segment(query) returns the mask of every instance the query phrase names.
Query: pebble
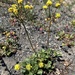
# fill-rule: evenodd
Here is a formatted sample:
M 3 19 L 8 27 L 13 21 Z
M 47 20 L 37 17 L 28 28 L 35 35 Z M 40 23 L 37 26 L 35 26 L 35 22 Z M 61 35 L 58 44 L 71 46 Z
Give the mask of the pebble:
M 73 54 L 71 56 L 67 55 L 68 54 L 63 51 L 67 51 L 66 52 L 70 50 L 69 48 L 62 48 L 64 49 L 60 48 L 61 42 L 60 44 L 60 40 L 59 42 L 55 39 L 59 38 L 57 37 L 52 36 L 56 34 L 58 30 L 55 28 L 60 28 L 60 30 L 61 30 L 65 29 L 62 27 L 65 26 L 67 24 L 68 24 L 69 21 L 72 21 L 70 20 L 74 18 L 69 17 L 71 16 L 71 12 L 67 11 L 65 7 L 65 10 L 62 6 L 62 10 L 64 10 L 64 13 L 61 13 L 62 16 L 63 17 L 57 20 L 58 23 L 53 24 L 53 26 L 51 26 L 51 30 L 49 42 L 51 43 L 49 43 L 50 47 L 57 49 L 59 49 L 61 52 L 63 57 L 66 58 L 71 58 Z M 6 58 L 8 57 L 4 58 L 4 60 L 7 65 L 9 69 L 13 69 L 12 68 L 16 63 L 16 61 L 22 62 L 20 61 L 24 60 L 28 55 L 29 57 L 32 53 L 32 51 L 29 43 L 27 39 L 24 38 L 27 38 L 27 36 L 23 34 L 25 34 L 24 29 L 22 26 L 21 34 L 22 32 L 21 36 L 22 34 L 20 41 L 20 42 L 22 45 L 21 44 L 22 50 L 23 51 L 18 51 L 13 59 L 12 57 L 10 58 Z M 40 30 L 39 27 L 36 27 L 35 30 L 33 28 L 29 29 L 31 28 L 28 26 L 26 27 L 30 35 L 32 35 L 32 37 L 30 38 L 34 39 L 32 43 L 34 44 L 36 41 L 38 43 L 37 47 L 42 48 L 40 47 L 45 48 L 46 48 L 46 42 L 45 42 L 47 39 L 47 32 L 44 32 L 44 34 L 38 34 L 39 30 L 43 31 L 42 30 L 42 27 Z M 11 31 L 11 25 L 10 27 L 8 21 L 9 17 L 7 18 L 8 17 L 3 17 L 1 18 L 2 13 L 1 15 L 1 13 L 5 11 L 5 9 L 3 8 L 1 8 L 0 18 L 0 25 L 4 24 L 3 25 L 5 29 L 6 26 L 7 30 L 10 29 Z M 39 14 L 37 9 L 39 9 L 40 9 L 38 5 L 37 4 L 36 10 L 37 10 L 37 14 L 38 14 L 40 15 L 38 17 L 42 17 L 41 16 L 42 15 L 43 15 L 42 18 L 43 16 L 44 18 L 45 11 L 41 10 L 40 13 L 40 14 Z M 9 75 L 9 73 L 3 70 L 2 68 L 2 71 L 0 66 L 0 71 L 1 75 Z M 75 55 L 75 49 L 73 46 L 72 48 L 74 52 Z M 74 11 L 74 6 L 72 9 L 73 13 Z M 45 22 L 43 21 L 42 20 L 44 19 L 41 18 L 39 19 L 42 19 L 41 21 L 43 22 L 40 23 Z M 31 31 L 29 30 L 33 29 L 32 34 Z M 0 37 L 0 40 L 4 39 Z M 71 73 L 67 75 L 72 75 L 72 73 Z M 69 1 L 65 0 L 68 2 L 70 2 L 70 0 Z M 74 63 L 75 65 L 75 61 L 74 59 Z M 75 68 L 74 66 L 74 70 L 75 72 Z M 69 15 L 64 14 L 66 13 Z M 45 36 L 42 35 L 46 34 L 45 35 Z M 70 52 L 72 53 L 71 50 Z M 39 0 L 41 1 L 43 0 Z M 14 27 L 13 29 L 15 29 Z M 73 74 L 75 74 L 74 72 Z

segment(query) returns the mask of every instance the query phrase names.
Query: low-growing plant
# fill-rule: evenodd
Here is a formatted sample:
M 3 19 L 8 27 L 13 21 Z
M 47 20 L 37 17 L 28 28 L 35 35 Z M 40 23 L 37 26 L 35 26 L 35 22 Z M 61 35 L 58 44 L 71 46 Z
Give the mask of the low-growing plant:
M 26 23 L 27 25 L 29 20 L 30 22 L 34 20 L 34 8 L 33 10 L 34 7 L 31 3 L 26 1 L 26 2 L 23 0 L 16 0 L 15 4 L 12 4 L 8 10 L 9 13 L 10 11 L 10 13 L 13 17 L 14 19 L 14 16 L 20 25 L 20 27 L 23 26 L 27 35 L 29 41 L 32 49 L 35 53 L 35 51 L 31 41 L 29 34 L 26 28 L 26 24 L 25 26 Z
M 9 56 L 16 53 L 16 52 L 18 48 L 18 42 L 17 44 L 18 38 L 15 32 L 13 31 L 5 31 L 1 34 L 5 37 L 4 42 L 3 40 L 0 44 L 0 56 Z
M 63 40 L 62 46 L 74 46 L 75 44 L 74 42 L 75 34 L 71 33 L 67 33 L 64 31 L 59 31 L 57 35 L 59 37 L 56 39 L 62 41 Z
M 18 68 L 16 68 L 16 64 L 14 68 L 16 70 L 22 70 L 20 71 L 24 74 L 22 75 L 42 75 L 46 74 L 46 75 L 51 72 L 54 71 L 56 65 L 57 57 L 58 59 L 61 55 L 55 50 L 50 49 L 46 50 L 43 49 L 39 51 L 38 50 L 37 55 L 35 53 L 29 57 L 25 59 L 22 63 L 19 64 L 20 67 Z
M 58 57 L 59 56 L 56 51 L 51 49 L 45 50 L 41 50 L 38 52 L 36 52 L 31 41 L 30 37 L 25 24 L 31 21 L 32 23 L 34 20 L 34 16 L 35 18 L 34 13 L 34 6 L 29 2 L 25 2 L 24 4 L 24 0 L 17 0 L 15 4 L 11 5 L 11 6 L 8 10 L 17 20 L 20 25 L 21 27 L 21 25 L 23 26 L 28 37 L 28 39 L 32 48 L 32 49 L 35 53 L 31 57 L 27 58 L 26 59 L 23 63 L 22 61 L 21 68 L 21 70 L 23 74 L 24 75 L 41 75 L 46 74 L 54 70 L 55 68 L 55 64 Z M 61 5 L 60 1 L 56 2 L 50 1 L 52 0 L 47 0 L 47 1 L 43 7 L 43 8 L 45 11 L 46 12 L 46 16 L 45 21 L 49 22 L 48 23 L 48 29 L 46 30 L 48 34 L 47 43 L 47 48 L 49 48 L 49 44 L 50 32 L 50 28 L 53 22 L 55 22 L 55 19 L 57 19 L 61 17 L 61 14 L 58 12 L 54 11 L 54 13 L 52 10 L 54 5 L 55 10 L 61 6 Z M 15 70 L 19 70 L 20 69 L 20 65 L 18 64 L 16 64 L 14 68 Z
M 71 22 L 72 26 L 74 26 L 75 28 L 75 20 L 72 20 Z
M 44 2 L 43 8 L 45 11 L 46 15 L 45 22 L 46 20 L 48 24 L 49 25 L 45 26 L 45 31 L 46 29 L 48 37 L 47 40 L 47 47 L 49 47 L 49 43 L 50 33 L 50 29 L 52 25 L 52 23 L 54 23 L 56 19 L 60 18 L 61 16 L 60 12 L 57 11 L 57 9 L 59 9 L 61 7 L 62 3 L 58 0 L 56 2 L 52 0 L 43 0 Z M 53 11 L 53 9 L 54 9 L 54 10 Z

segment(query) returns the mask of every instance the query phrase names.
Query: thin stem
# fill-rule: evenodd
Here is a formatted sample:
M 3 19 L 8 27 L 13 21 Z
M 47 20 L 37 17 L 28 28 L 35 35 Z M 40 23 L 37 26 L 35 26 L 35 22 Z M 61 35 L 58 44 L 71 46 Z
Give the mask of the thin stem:
M 29 36 L 29 34 L 26 28 L 26 27 L 22 21 L 22 24 L 24 28 L 26 33 L 31 46 L 32 49 L 35 53 L 35 50 L 32 44 L 31 40 Z
M 49 43 L 50 33 L 51 21 L 51 16 L 50 9 L 50 5 L 49 7 L 49 15 L 50 21 L 48 29 L 48 33 L 47 44 L 48 49 L 49 47 Z
M 51 18 L 50 7 L 49 5 L 49 18 Z
M 47 44 L 48 49 L 49 47 L 49 43 L 50 33 L 51 21 L 50 19 L 50 23 L 48 29 L 49 27 L 48 32 Z

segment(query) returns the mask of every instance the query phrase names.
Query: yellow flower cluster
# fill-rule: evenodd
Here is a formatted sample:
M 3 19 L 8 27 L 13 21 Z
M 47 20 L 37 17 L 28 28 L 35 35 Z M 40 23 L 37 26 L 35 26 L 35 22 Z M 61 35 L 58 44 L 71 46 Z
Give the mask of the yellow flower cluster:
M 32 67 L 29 63 L 28 65 L 27 63 L 26 68 L 29 72 L 30 71 Z
M 20 64 L 16 64 L 14 67 L 14 70 L 20 70 L 21 66 L 20 68 Z
M 32 7 L 34 6 L 30 5 L 30 9 L 34 8 Z
M 45 5 L 44 4 L 43 9 L 47 9 L 48 7 L 49 6 Z
M 31 5 L 25 5 L 24 8 L 27 9 L 33 9 L 33 6 Z
M 55 18 L 60 18 L 61 17 L 60 13 L 56 13 L 55 16 Z
M 52 1 L 51 0 L 47 0 L 46 5 L 43 6 L 43 9 L 47 9 L 49 5 L 50 7 L 52 5 Z M 60 3 L 58 1 L 55 5 L 55 7 L 59 7 L 60 5 Z
M 52 1 L 50 0 L 48 0 L 46 3 L 47 6 L 51 6 L 52 5 Z
M 24 0 L 17 0 L 18 4 L 21 4 L 23 1 Z
M 8 10 L 8 12 L 11 12 L 9 13 L 13 12 L 13 8 L 11 6 Z
M 59 7 L 60 5 L 59 1 L 58 3 L 55 4 L 55 7 Z
M 43 6 L 43 9 L 47 9 L 49 5 L 50 7 L 52 5 L 52 1 L 50 0 L 49 0 L 45 3 L 47 4 Z
M 38 64 L 40 68 L 43 68 L 44 67 L 44 63 L 43 62 L 39 62 L 39 64 Z
M 17 5 L 16 4 L 12 4 L 11 7 L 13 8 L 17 8 Z
M 7 34 L 6 32 L 6 37 L 10 37 L 10 32 L 8 32 Z
M 18 11 L 17 6 L 18 5 L 15 4 L 11 5 L 11 6 L 8 10 L 8 12 L 13 13 L 16 15 L 18 14 Z

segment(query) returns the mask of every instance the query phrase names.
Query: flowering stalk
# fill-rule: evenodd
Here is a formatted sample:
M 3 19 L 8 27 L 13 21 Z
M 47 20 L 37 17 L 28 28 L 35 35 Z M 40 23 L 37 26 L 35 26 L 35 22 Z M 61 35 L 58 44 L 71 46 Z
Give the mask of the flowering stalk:
M 48 28 L 48 33 L 47 44 L 48 49 L 49 47 L 49 43 L 50 33 L 51 21 L 51 16 L 50 9 L 50 5 L 49 7 L 49 16 L 50 20 Z
M 50 33 L 51 21 L 50 19 L 50 25 L 49 23 L 48 32 L 47 30 L 48 34 L 47 42 L 47 46 L 49 49 L 49 43 Z
M 49 18 L 51 18 L 50 7 L 49 5 Z
M 26 33 L 31 46 L 33 51 L 36 53 L 36 52 L 32 44 L 31 40 L 29 36 L 29 34 L 26 28 L 26 26 L 25 26 L 23 21 L 21 22 L 24 28 Z

